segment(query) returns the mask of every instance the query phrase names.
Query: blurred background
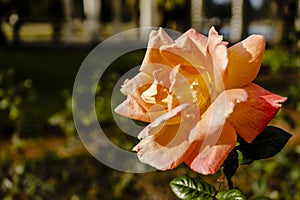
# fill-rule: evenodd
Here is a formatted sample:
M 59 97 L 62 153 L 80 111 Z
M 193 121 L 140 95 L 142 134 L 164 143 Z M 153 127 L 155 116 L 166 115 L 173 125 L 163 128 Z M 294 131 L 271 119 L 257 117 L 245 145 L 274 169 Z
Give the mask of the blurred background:
M 183 165 L 174 170 L 166 172 L 151 172 L 143 174 L 132 174 L 119 172 L 100 163 L 87 152 L 78 137 L 72 117 L 71 102 L 72 88 L 77 71 L 88 53 L 100 42 L 113 35 L 133 28 L 153 26 L 160 26 L 183 32 L 192 27 L 205 35 L 213 24 L 231 45 L 254 33 L 265 35 L 267 45 L 260 73 L 255 81 L 272 92 L 289 97 L 278 116 L 270 123 L 294 134 L 286 148 L 273 158 L 255 162 L 248 166 L 240 166 L 234 180 L 235 185 L 245 191 L 250 199 L 259 196 L 266 196 L 272 199 L 300 199 L 300 55 L 300 0 L 294 0 L 120 0 L 0 0 L 0 199 L 69 199 L 73 200 L 84 199 L 132 199 L 153 200 L 176 199 L 169 187 L 169 181 L 179 175 L 185 175 L 202 178 L 218 185 L 216 181 L 219 175 L 204 177 L 194 173 Z M 97 88 L 96 105 L 99 121 L 110 140 L 120 147 L 130 150 L 138 141 L 119 130 L 113 120 L 110 105 L 110 98 L 115 83 L 125 72 L 141 63 L 146 50 L 138 50 L 122 56 L 113 62 L 106 71 Z M 143 32 L 129 37 L 134 40 L 145 39 Z

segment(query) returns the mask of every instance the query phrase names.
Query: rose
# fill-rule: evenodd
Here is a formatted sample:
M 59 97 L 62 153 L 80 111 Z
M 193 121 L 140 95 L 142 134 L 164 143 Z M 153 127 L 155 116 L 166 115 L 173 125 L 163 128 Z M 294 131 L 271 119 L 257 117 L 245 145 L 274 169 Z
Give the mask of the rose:
M 126 80 L 122 87 L 121 92 L 127 96 L 126 100 L 114 110 L 124 116 L 149 123 L 138 136 L 141 141 L 133 148 L 141 161 L 161 170 L 171 169 L 184 162 L 193 170 L 202 174 L 212 174 L 217 171 L 236 144 L 238 134 L 245 140 L 250 143 L 266 126 L 275 115 L 286 98 L 274 94 L 253 83 L 259 71 L 265 46 L 265 39 L 259 35 L 253 35 L 227 49 L 227 42 L 223 42 L 221 37 L 212 26 L 207 37 L 191 29 L 174 41 L 161 28 L 157 31 L 152 31 L 149 37 L 148 48 L 139 72 L 132 80 Z

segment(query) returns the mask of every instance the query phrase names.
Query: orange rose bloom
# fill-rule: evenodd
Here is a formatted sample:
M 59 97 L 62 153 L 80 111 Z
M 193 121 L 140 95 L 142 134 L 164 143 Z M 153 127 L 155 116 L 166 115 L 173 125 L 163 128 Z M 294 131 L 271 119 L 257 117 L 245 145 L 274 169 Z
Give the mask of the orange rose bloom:
M 265 39 L 259 35 L 253 35 L 227 49 L 227 42 L 222 41 L 221 37 L 212 26 L 207 37 L 191 29 L 174 41 L 161 28 L 157 31 L 152 31 L 149 37 L 148 48 L 139 73 L 130 80 L 126 80 L 122 87 L 121 92 L 127 96 L 126 100 L 114 110 L 124 116 L 149 123 L 138 136 L 141 141 L 133 148 L 141 161 L 161 170 L 171 169 L 184 162 L 193 170 L 202 174 L 213 174 L 220 168 L 227 156 L 235 146 L 237 141 L 237 134 L 250 143 L 266 126 L 275 115 L 286 98 L 274 94 L 251 82 L 256 78 L 261 64 L 265 46 Z

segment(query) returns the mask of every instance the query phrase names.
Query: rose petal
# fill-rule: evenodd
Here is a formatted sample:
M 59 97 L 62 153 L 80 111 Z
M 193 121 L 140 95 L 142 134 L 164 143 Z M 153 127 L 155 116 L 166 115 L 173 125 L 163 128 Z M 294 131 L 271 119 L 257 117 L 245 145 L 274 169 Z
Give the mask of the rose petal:
M 156 120 L 155 122 L 149 125 L 142 131 L 141 136 L 143 139 L 132 149 L 138 152 L 138 157 L 142 163 L 146 163 L 158 169 L 162 170 L 171 169 L 177 166 L 185 160 L 185 156 L 189 154 L 188 150 L 190 146 L 188 139 L 189 133 L 198 120 L 197 113 L 193 113 L 198 110 L 192 106 L 188 107 L 181 105 L 175 113 L 171 114 L 165 114 L 169 115 Z M 182 122 L 177 124 L 169 125 L 164 124 L 167 120 L 171 118 L 179 112 L 177 111 L 183 111 L 182 116 Z
M 163 103 L 162 101 L 169 96 L 168 91 L 171 85 L 169 78 L 170 72 L 170 70 L 165 70 L 164 66 L 163 68 L 157 71 L 154 71 L 153 74 L 154 80 L 151 86 L 146 90 L 142 93 L 142 99 L 146 102 L 154 104 L 159 103 Z
M 247 92 L 248 96 L 248 100 L 239 104 L 235 107 L 234 112 L 229 116 L 228 120 L 231 124 L 236 130 L 239 135 L 243 137 L 248 143 L 252 142 L 255 138 L 265 127 L 273 118 L 281 107 L 281 104 L 287 100 L 287 98 L 276 95 L 268 91 L 253 83 L 252 83 L 242 88 Z
M 229 59 L 226 84 L 227 89 L 233 88 L 242 87 L 252 82 L 256 77 L 259 71 L 261 64 L 265 47 L 266 42 L 263 36 L 257 35 L 252 35 L 228 49 L 228 55 Z
M 191 90 L 190 89 L 190 83 L 188 79 L 179 72 L 179 66 L 175 67 L 170 74 L 170 79 L 171 83 L 170 92 L 174 94 L 178 100 L 178 101 L 180 104 L 185 103 L 194 103 L 193 95 Z
M 150 33 L 147 50 L 141 67 L 140 70 L 145 72 L 146 73 L 150 71 L 150 75 L 153 73 L 153 67 L 155 71 L 160 68 L 161 65 L 164 65 L 169 66 L 170 64 L 161 54 L 159 48 L 164 45 L 169 45 L 174 43 L 173 39 L 169 37 L 167 33 L 161 28 L 157 31 L 153 31 Z M 152 69 L 148 69 L 149 67 L 151 68 L 152 67 Z
M 161 54 L 174 66 L 176 66 L 180 64 L 186 64 L 195 66 L 200 68 L 210 70 L 208 69 L 212 67 L 211 61 L 198 47 L 193 41 L 191 38 L 184 34 L 176 40 L 174 44 L 168 45 L 163 45 L 160 49 Z
M 203 146 L 201 142 L 197 143 L 195 148 L 185 161 L 185 162 L 190 168 L 196 172 L 206 175 L 208 174 L 212 174 L 216 173 L 223 163 L 236 144 L 237 139 L 236 136 L 236 132 L 234 128 L 228 123 L 225 123 L 225 124 L 216 144 L 212 148 L 208 149 L 201 150 Z
M 170 92 L 175 96 L 177 101 L 179 104 L 184 103 L 193 103 L 198 105 L 201 112 L 204 112 L 206 107 L 210 102 L 210 90 L 207 76 L 207 71 L 203 70 L 198 70 L 198 68 L 190 65 L 178 65 L 171 71 L 170 76 L 170 80 L 172 84 L 170 88 Z
M 230 90 L 227 90 L 221 93 L 218 97 L 201 117 L 201 119 L 194 128 L 190 131 L 189 142 L 192 144 L 188 152 L 193 152 L 185 162 L 194 170 L 200 173 L 207 174 L 213 173 L 218 170 L 220 166 L 226 158 L 227 154 L 232 150 L 236 143 L 236 139 L 235 130 L 231 126 L 226 120 L 234 110 L 234 107 L 240 102 L 244 102 L 247 98 L 247 94 L 245 90 L 241 89 L 234 89 Z M 194 148 L 194 150 L 190 149 Z
M 247 100 L 248 96 L 247 92 L 243 89 L 232 89 L 230 90 L 226 90 L 219 95 L 216 99 L 209 107 L 201 117 L 201 119 L 198 123 L 194 130 L 190 134 L 189 139 L 190 143 L 197 141 L 204 141 L 205 137 L 215 135 L 215 141 L 210 140 L 212 143 L 204 145 L 212 147 L 215 143 L 219 135 L 220 131 L 225 123 L 226 119 L 233 113 L 235 108 L 238 104 Z
M 206 55 L 207 51 L 207 42 L 208 38 L 206 36 L 199 33 L 194 29 L 190 29 L 183 34 L 187 36 L 197 45 L 197 46 L 203 54 L 204 55 Z
M 157 169 L 162 170 L 172 169 L 176 167 L 184 161 L 184 156 L 186 153 L 190 145 L 187 140 L 185 140 L 183 136 L 179 136 L 179 137 L 183 137 L 182 142 L 177 145 L 168 146 L 164 146 L 163 143 L 161 144 L 157 141 L 164 140 L 151 136 L 153 137 L 148 137 L 142 140 L 133 150 L 137 151 L 139 153 L 137 153 L 139 160 L 143 163 L 149 164 Z M 174 128 L 169 125 L 167 128 L 168 132 L 173 133 L 170 131 L 173 131 L 178 132 L 177 127 Z M 183 135 L 186 131 L 180 131 Z M 167 133 L 163 133 L 161 135 L 165 134 Z
M 227 43 L 222 41 L 223 37 L 220 35 L 218 35 L 217 31 L 212 27 L 209 32 L 208 39 L 208 49 L 209 53 L 211 56 L 213 64 L 214 81 L 216 86 L 216 90 L 219 91 L 223 91 L 225 87 L 224 88 L 224 83 L 226 80 L 226 71 L 228 63 Z
M 129 80 L 128 79 L 126 80 L 125 81 L 121 87 L 121 90 L 120 90 L 125 96 L 131 95 L 136 92 L 140 90 L 142 92 L 150 86 L 153 82 L 153 77 L 143 72 L 141 72 L 136 75 L 136 76 Z
M 165 125 L 172 121 L 176 118 L 178 118 L 178 115 L 190 105 L 188 104 L 182 104 L 180 105 L 166 113 L 162 115 L 157 118 L 150 124 L 141 131 L 138 136 L 138 139 L 143 139 L 148 136 L 157 134 L 163 127 Z M 181 119 L 176 121 L 178 122 L 176 123 L 181 123 Z
M 119 114 L 126 117 L 142 121 L 147 122 L 151 122 L 151 118 L 149 114 L 136 100 L 129 96 L 126 100 L 119 105 L 115 109 L 114 111 Z
M 143 72 L 141 72 L 130 80 L 124 81 L 126 82 L 122 85 L 121 92 L 128 96 L 126 101 L 119 105 L 115 110 L 118 114 L 134 119 L 147 122 L 151 122 L 152 121 L 162 114 L 164 114 L 166 111 L 164 107 L 158 104 L 154 104 L 148 103 L 142 98 L 145 91 L 147 91 L 153 82 L 153 77 L 150 76 Z
M 152 30 L 149 36 L 149 39 L 147 48 L 153 48 L 158 49 L 163 45 L 168 45 L 174 43 L 173 39 L 160 27 L 158 31 Z
M 228 57 L 227 46 L 228 44 L 229 43 L 221 41 L 223 40 L 223 36 L 218 34 L 218 33 L 213 26 L 209 31 L 208 40 L 208 47 L 207 47 L 209 52 L 212 57 L 214 68 L 216 68 L 221 72 L 219 73 L 224 74 L 226 71 L 228 63 Z
M 129 80 L 126 80 L 122 86 L 121 87 L 121 91 L 124 95 L 129 96 L 134 99 L 140 105 L 143 110 L 148 111 L 149 111 L 152 106 L 153 105 L 146 102 L 142 99 L 142 93 L 150 87 L 153 82 L 153 77 L 152 77 L 145 73 L 144 72 L 140 72 L 133 78 Z

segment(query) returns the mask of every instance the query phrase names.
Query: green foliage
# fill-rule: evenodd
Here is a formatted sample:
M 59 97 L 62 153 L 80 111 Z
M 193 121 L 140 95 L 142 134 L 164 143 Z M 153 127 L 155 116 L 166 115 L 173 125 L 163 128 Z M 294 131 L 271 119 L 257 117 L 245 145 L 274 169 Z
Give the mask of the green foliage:
M 55 113 L 49 117 L 48 122 L 51 126 L 56 126 L 63 130 L 68 136 L 74 136 L 75 134 L 75 127 L 73 118 L 72 113 L 72 99 L 70 93 L 66 90 L 65 92 L 64 90 L 65 104 L 65 108 Z
M 58 127 L 54 127 L 48 123 L 48 119 L 55 113 L 63 112 L 65 105 L 63 91 L 67 91 L 71 92 L 77 70 L 88 49 L 77 49 L 37 48 L 0 48 L 0 58 L 1 62 L 0 79 L 0 129 L 1 135 L 9 136 L 13 133 L 18 133 L 21 137 L 32 138 L 51 134 L 51 135 L 63 132 Z
M 300 66 L 299 49 L 295 50 L 288 49 L 284 49 L 277 46 L 275 47 L 266 49 L 264 55 L 259 75 L 255 81 L 260 85 L 277 94 L 288 97 L 288 100 L 284 103 L 284 107 L 280 113 L 276 117 L 277 119 L 281 119 L 289 124 L 292 129 L 299 125 L 299 120 L 292 117 L 291 116 L 290 112 L 286 113 L 284 112 L 287 108 L 295 112 L 300 112 L 300 98 L 299 94 L 300 82 Z
M 236 148 L 240 151 L 248 158 L 254 160 L 264 159 L 269 158 L 277 154 L 286 144 L 292 135 L 283 130 L 277 127 L 269 126 L 268 126 L 249 144 L 244 140 L 240 137 L 239 140 L 240 145 Z
M 223 191 L 219 192 L 216 196 L 216 199 L 225 200 L 245 200 L 247 199 L 245 195 L 241 190 L 237 189 L 232 189 L 227 191 Z
M 243 192 L 238 189 L 233 189 L 226 191 L 217 191 L 214 186 L 202 180 L 181 176 L 183 177 L 178 177 L 172 180 L 170 183 L 171 188 L 176 195 L 179 199 L 188 200 L 213 200 L 217 199 L 224 200 L 244 200 L 247 198 L 246 197 L 243 193 Z
M 257 161 L 248 166 L 247 165 L 247 170 L 252 173 L 248 175 L 244 174 L 241 174 L 241 178 L 243 177 L 248 180 L 247 183 L 248 185 L 250 180 L 252 182 L 251 187 L 252 190 L 255 191 L 255 195 L 260 196 L 264 195 L 272 199 L 281 199 L 292 200 L 300 198 L 300 185 L 299 181 L 300 177 L 300 168 L 299 164 L 300 160 L 300 156 L 299 145 L 293 147 L 289 146 L 283 149 L 281 153 L 271 159 Z
M 237 169 L 238 169 L 239 164 L 238 157 L 238 153 L 236 149 L 235 149 L 231 151 L 226 159 L 223 164 L 223 170 L 224 174 L 227 179 L 227 180 L 231 180 L 232 176 L 235 174 Z
M 299 93 L 300 87 L 300 80 L 298 77 L 294 82 L 293 81 L 284 93 L 288 98 L 288 102 L 289 106 L 299 112 L 300 112 L 300 97 Z M 293 122 L 296 123 L 298 122 Z
M 280 73 L 286 73 L 291 74 L 295 73 L 300 70 L 300 60 L 298 55 L 277 47 L 271 49 L 267 49 L 264 54 L 263 60 L 262 62 L 263 68 L 269 68 L 270 72 L 273 74 L 283 75 Z
M 213 185 L 211 185 L 205 182 L 200 180 L 187 177 L 178 177 L 171 181 L 170 184 L 171 188 L 178 198 L 186 200 L 195 199 L 214 199 L 214 198 L 216 194 L 216 190 Z
M 11 69 L 0 71 L 0 115 L 2 115 L 2 129 L 5 129 L 0 131 L 4 132 L 7 127 L 11 126 L 14 132 L 18 134 L 23 137 L 27 137 L 39 134 L 43 127 L 46 119 L 43 118 L 41 114 L 42 114 L 37 108 L 37 96 L 34 91 L 32 87 L 32 80 L 27 79 L 19 83 L 14 80 L 15 71 Z

